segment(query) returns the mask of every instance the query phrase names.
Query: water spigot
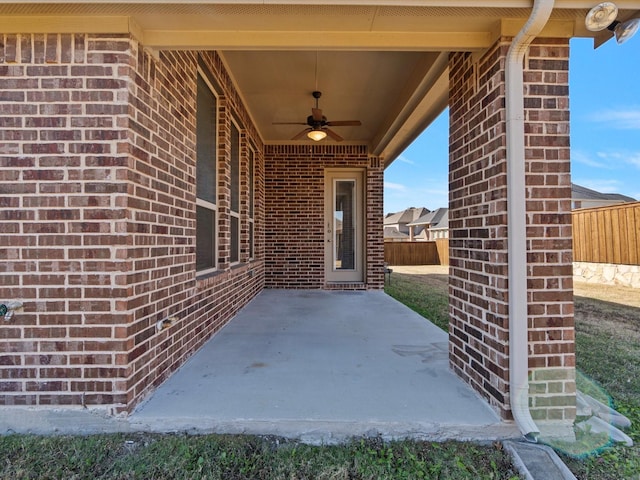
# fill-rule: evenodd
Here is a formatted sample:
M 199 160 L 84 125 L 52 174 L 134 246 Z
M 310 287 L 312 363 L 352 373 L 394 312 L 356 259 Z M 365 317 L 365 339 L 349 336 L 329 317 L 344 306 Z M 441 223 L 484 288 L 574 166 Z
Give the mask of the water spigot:
M 23 308 L 23 303 L 18 301 L 14 301 L 6 304 L 0 304 L 0 316 L 4 318 L 5 321 L 10 321 L 14 315 L 15 311 Z

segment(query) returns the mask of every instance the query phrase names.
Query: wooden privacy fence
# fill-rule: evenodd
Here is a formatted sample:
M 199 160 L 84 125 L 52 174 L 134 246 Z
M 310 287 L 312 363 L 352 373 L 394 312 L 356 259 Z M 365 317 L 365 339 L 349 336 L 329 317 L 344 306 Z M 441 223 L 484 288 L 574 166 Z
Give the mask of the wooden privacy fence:
M 449 261 L 448 246 L 448 239 L 438 239 L 434 241 L 404 242 L 386 242 L 384 245 L 384 254 L 385 262 L 391 265 L 448 265 Z
M 611 206 L 577 210 L 572 212 L 573 232 L 573 262 L 579 262 L 640 265 L 640 202 Z M 390 265 L 449 265 L 449 239 L 438 239 L 435 241 L 421 242 L 385 242 L 385 261 Z
M 448 238 L 442 238 L 435 241 L 438 252 L 439 262 L 440 265 L 449 265 L 449 242 Z
M 578 262 L 585 262 L 636 265 L 640 265 L 640 202 L 573 211 L 573 261 Z

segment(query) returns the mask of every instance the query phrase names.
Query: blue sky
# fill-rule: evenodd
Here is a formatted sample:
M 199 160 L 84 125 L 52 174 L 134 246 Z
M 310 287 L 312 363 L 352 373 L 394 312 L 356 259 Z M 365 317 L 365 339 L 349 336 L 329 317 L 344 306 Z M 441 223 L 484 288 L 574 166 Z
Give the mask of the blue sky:
M 606 193 L 621 193 L 640 200 L 640 34 L 620 46 L 612 39 L 594 51 L 592 39 L 573 39 L 571 43 L 570 64 L 571 156 L 572 182 Z M 445 112 L 385 170 L 384 213 L 397 212 L 409 207 L 425 207 L 432 209 L 448 206 L 448 112 Z

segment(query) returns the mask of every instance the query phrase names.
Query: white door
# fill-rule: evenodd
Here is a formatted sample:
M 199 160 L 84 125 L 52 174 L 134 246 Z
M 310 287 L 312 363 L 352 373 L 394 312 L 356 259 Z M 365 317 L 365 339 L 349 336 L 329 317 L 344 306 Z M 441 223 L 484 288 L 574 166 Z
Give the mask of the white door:
M 325 171 L 325 276 L 327 282 L 364 282 L 364 208 L 363 179 L 363 170 L 329 169 Z

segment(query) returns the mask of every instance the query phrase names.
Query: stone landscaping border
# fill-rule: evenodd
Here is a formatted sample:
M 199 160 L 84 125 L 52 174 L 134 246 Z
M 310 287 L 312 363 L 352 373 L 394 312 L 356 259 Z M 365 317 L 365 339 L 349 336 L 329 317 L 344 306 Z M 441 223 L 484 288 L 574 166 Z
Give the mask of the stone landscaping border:
M 635 288 L 640 288 L 640 266 L 636 265 L 627 265 L 602 263 L 574 262 L 573 266 L 574 280 L 590 283 L 625 286 Z

